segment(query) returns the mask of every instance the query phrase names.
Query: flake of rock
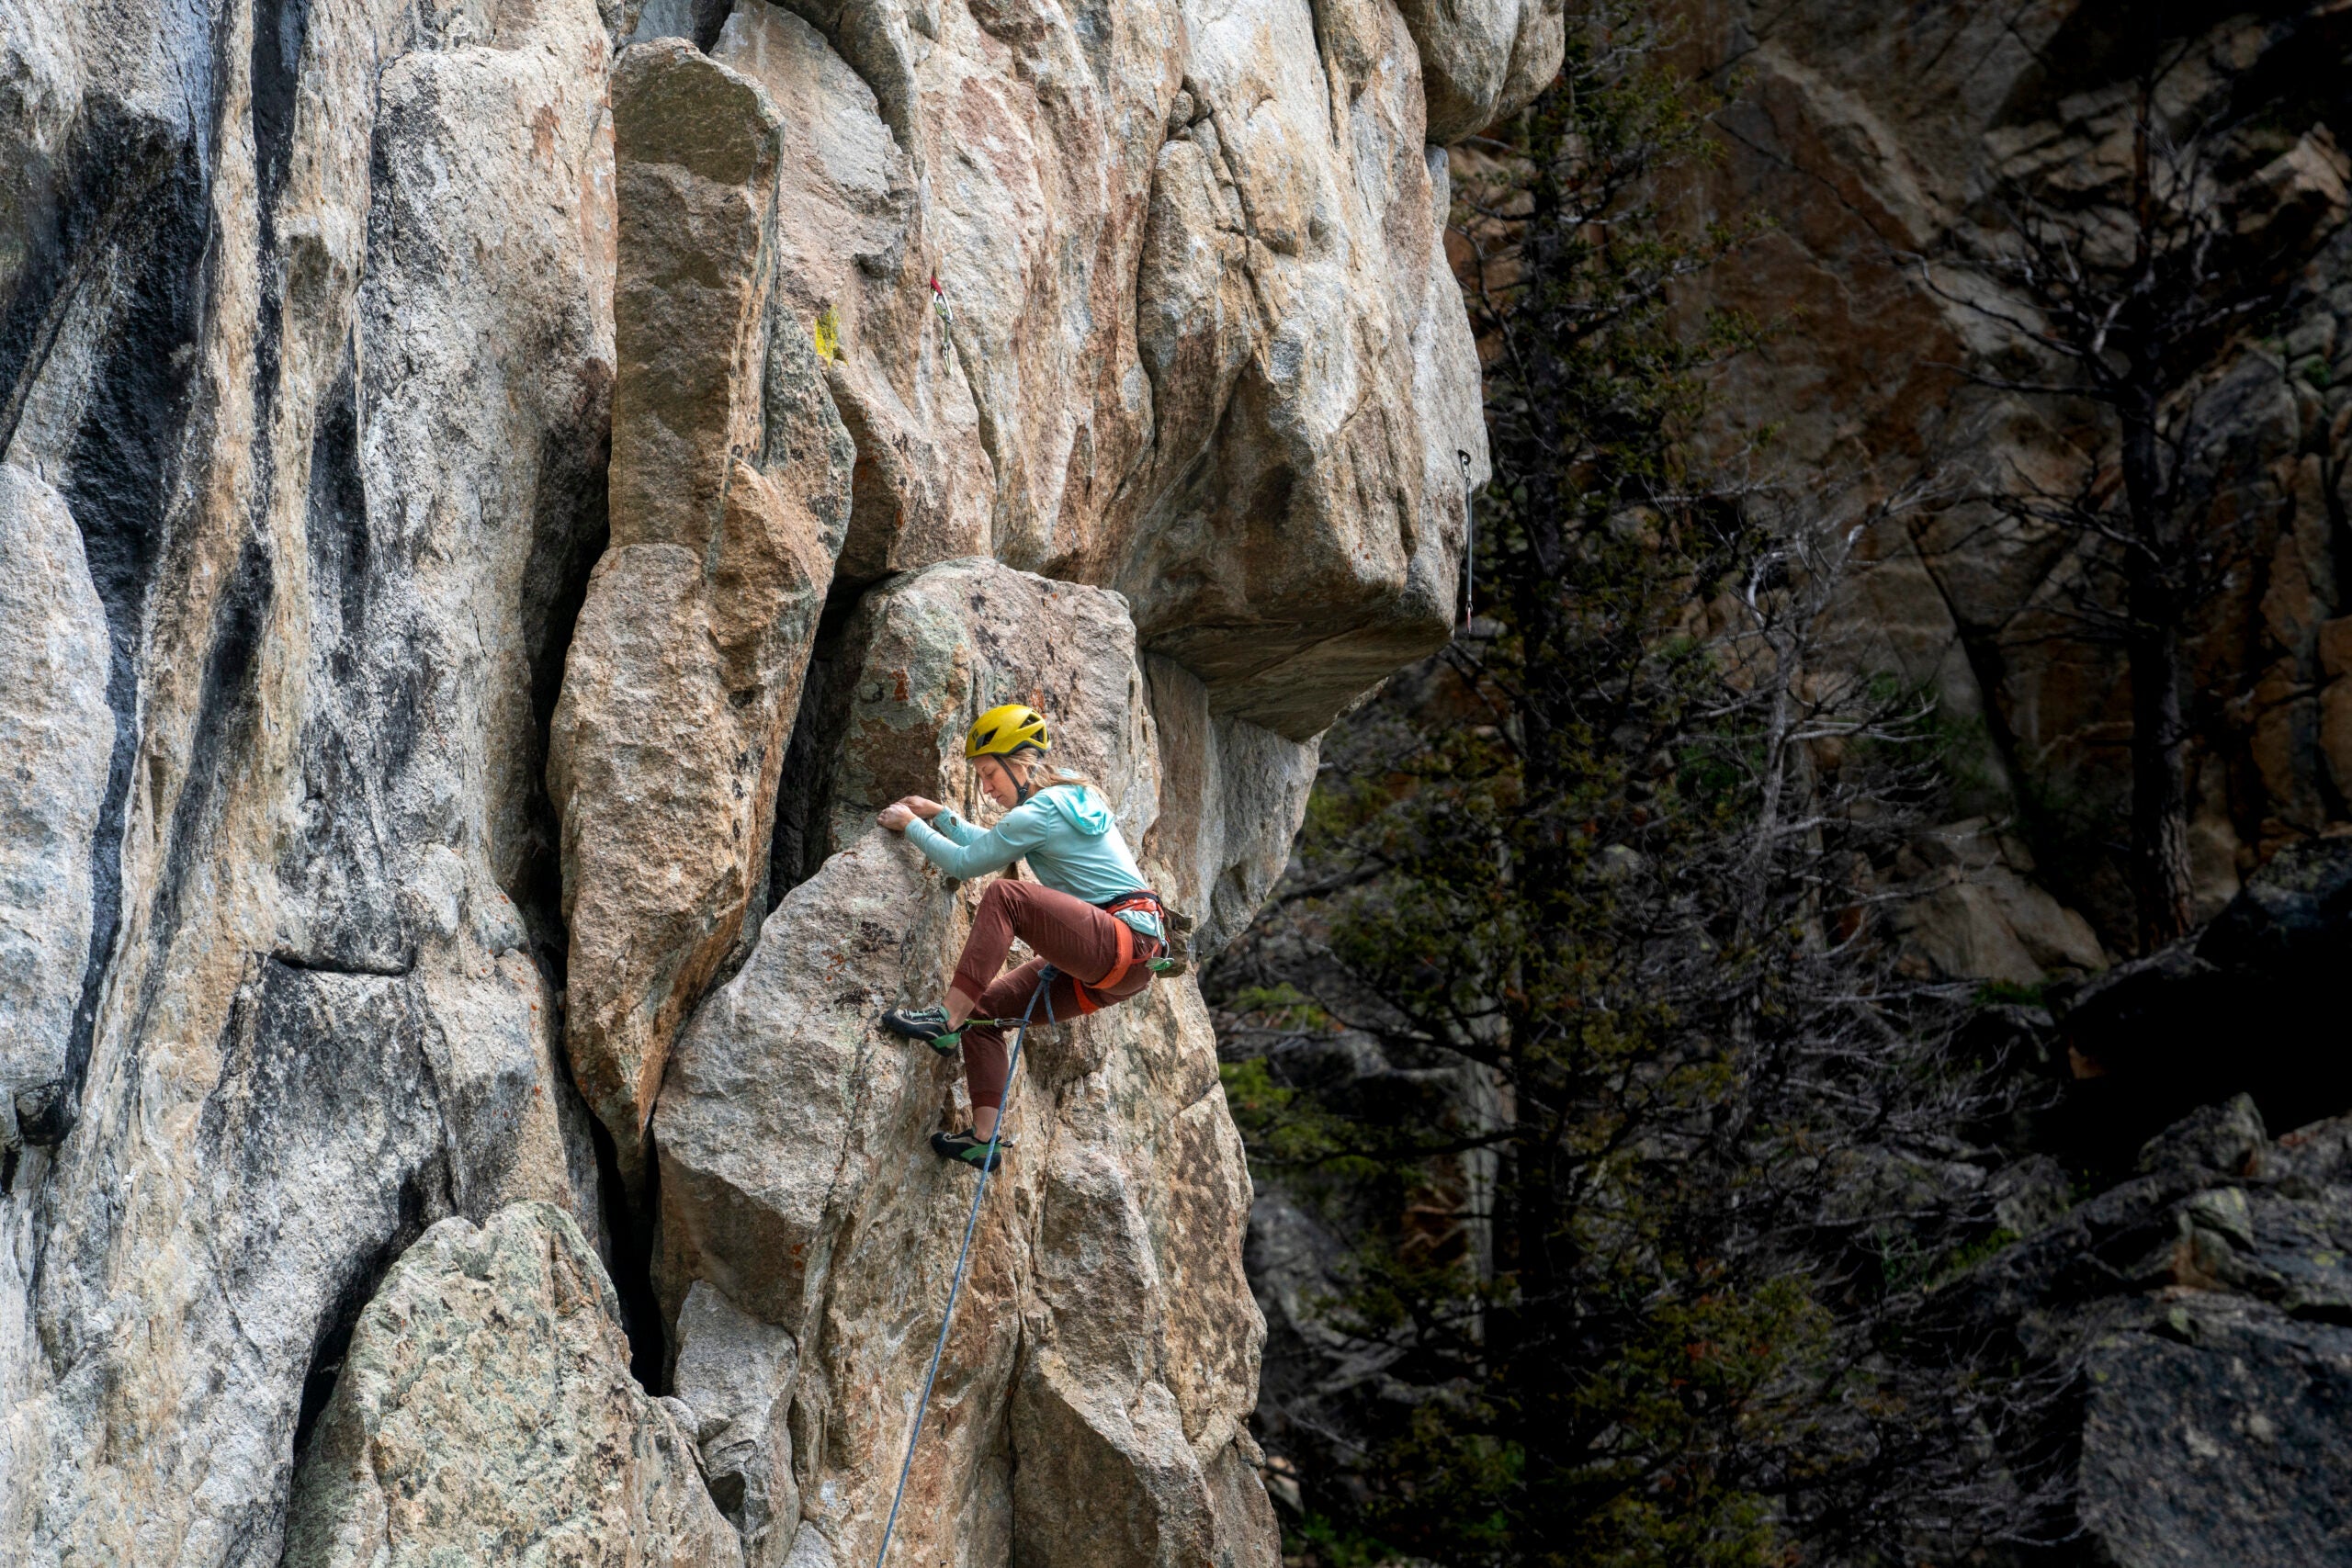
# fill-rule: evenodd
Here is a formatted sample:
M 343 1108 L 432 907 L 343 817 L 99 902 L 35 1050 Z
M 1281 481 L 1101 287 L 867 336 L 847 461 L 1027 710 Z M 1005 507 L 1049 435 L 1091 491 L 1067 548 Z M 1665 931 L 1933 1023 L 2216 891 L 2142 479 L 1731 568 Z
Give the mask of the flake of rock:
M 679 1397 L 696 1417 L 692 1427 L 712 1495 L 742 1537 L 747 1568 L 770 1568 L 786 1561 L 797 1534 L 801 1511 L 786 1416 L 797 1372 L 797 1348 L 787 1332 L 746 1314 L 707 1281 L 697 1280 L 689 1288 L 678 1314 L 673 1381 Z
M 625 1179 L 642 1179 L 644 1129 L 674 1032 L 742 937 L 745 919 L 765 890 L 775 790 L 819 617 L 847 525 L 852 449 L 808 344 L 769 317 L 779 120 L 763 88 L 674 37 L 628 49 L 614 68 L 619 226 L 611 547 L 595 567 L 570 650 L 550 737 L 548 786 L 562 824 L 564 911 L 570 925 L 568 1042 L 576 1079 L 613 1137 Z
M 82 539 L 61 496 L 34 474 L 0 463 L 0 1143 L 17 1144 L 18 1097 L 45 1100 L 62 1092 L 75 1012 L 84 997 L 92 929 L 92 852 L 118 727 L 107 699 L 110 649 L 105 610 L 88 572 Z

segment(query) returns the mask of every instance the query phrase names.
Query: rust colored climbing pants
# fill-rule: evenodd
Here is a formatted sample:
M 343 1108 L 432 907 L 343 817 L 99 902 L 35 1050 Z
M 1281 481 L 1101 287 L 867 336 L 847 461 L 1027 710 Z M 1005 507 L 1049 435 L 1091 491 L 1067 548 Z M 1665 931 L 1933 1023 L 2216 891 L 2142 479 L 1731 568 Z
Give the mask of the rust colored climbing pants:
M 1160 943 L 1139 932 L 1134 934 L 1134 962 L 1117 985 L 1101 989 L 1093 983 L 1107 976 L 1117 962 L 1119 920 L 1091 904 L 1034 882 L 1001 877 L 987 887 L 955 973 L 955 988 L 976 998 L 975 1019 L 1020 1018 L 1028 1009 L 1040 969 L 1050 963 L 1059 973 L 1034 1012 L 1034 1022 L 1069 1021 L 1085 1011 L 1123 1000 L 1146 989 L 1153 976 L 1145 961 L 1159 953 Z M 967 1085 L 973 1106 L 1001 1109 L 1008 1077 L 1008 1050 L 1002 1028 L 976 1023 L 964 1030 L 962 1049 Z M 999 976 L 1015 935 L 1026 942 L 1038 956 Z M 1073 976 L 1088 980 L 1084 999 Z

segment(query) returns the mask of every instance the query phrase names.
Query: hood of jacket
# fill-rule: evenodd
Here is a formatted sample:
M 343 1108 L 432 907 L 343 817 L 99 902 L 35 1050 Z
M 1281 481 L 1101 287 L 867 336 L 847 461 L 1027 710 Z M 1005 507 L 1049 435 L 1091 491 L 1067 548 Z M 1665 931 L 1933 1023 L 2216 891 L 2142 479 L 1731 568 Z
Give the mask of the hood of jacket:
M 1105 802 L 1093 788 L 1052 787 L 1038 791 L 1035 798 L 1059 814 L 1081 833 L 1091 837 L 1100 836 L 1108 830 L 1114 820 Z

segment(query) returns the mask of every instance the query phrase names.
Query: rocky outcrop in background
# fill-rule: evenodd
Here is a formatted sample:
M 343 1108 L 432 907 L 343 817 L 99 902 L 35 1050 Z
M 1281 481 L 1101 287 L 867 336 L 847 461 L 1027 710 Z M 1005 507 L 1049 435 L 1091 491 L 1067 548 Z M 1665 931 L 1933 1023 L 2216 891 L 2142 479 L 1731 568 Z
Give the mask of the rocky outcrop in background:
M 2059 1483 L 2061 1515 L 2019 1529 L 2062 1540 L 2086 1562 L 2325 1562 L 2343 1559 L 2345 1318 L 2337 1277 L 2348 1210 L 2342 1118 L 2352 1091 L 2331 1031 L 2352 923 L 2352 615 L 2347 443 L 2352 441 L 2352 232 L 2344 229 L 2352 118 L 2339 83 L 2352 32 L 2333 6 L 2133 12 L 2089 5 L 1890 8 L 1679 5 L 1679 61 L 1727 85 L 1721 159 L 1685 193 L 1694 214 L 1770 216 L 1738 265 L 1712 271 L 1688 303 L 1748 309 L 1785 323 L 1780 341 L 1728 367 L 1718 438 L 1730 443 L 1769 423 L 1792 469 L 1855 475 L 1883 491 L 1935 469 L 1951 500 L 1883 533 L 1852 608 L 1887 665 L 1932 686 L 1974 756 L 1958 802 L 1971 817 L 1924 836 L 1895 870 L 1921 897 L 1898 919 L 1923 974 L 2002 983 L 2013 1003 L 1979 1016 L 1975 1038 L 2049 1074 L 2049 1109 L 1979 1164 L 2003 1167 L 2002 1245 L 1929 1299 L 1959 1337 L 2070 1390 L 2040 1425 L 2038 1455 Z M 2215 197 L 2234 242 L 2301 223 L 2320 236 L 2275 313 L 2222 336 L 2179 399 L 2199 434 L 2184 476 L 2186 529 L 2227 566 L 2188 630 L 2191 828 L 2199 934 L 2109 969 L 2133 938 L 2117 825 L 2128 815 L 2130 705 L 2121 649 L 2068 613 L 2092 544 L 2005 514 L 1971 491 L 2080 481 L 2113 438 L 2082 407 L 1982 385 L 1985 374 L 2032 379 L 2032 353 L 1967 297 L 1985 280 L 1936 268 L 2012 221 L 2019 186 L 2076 211 L 2112 193 L 2130 166 L 2135 73 L 2152 47 L 2174 66 L 2159 111 L 2181 123 L 2247 114 L 2249 156 Z
M 1249 919 L 1303 807 L 1318 731 L 1363 688 L 1447 635 L 1468 482 L 1485 478 L 1476 361 L 1442 241 L 1451 139 L 1525 100 L 1556 67 L 1557 4 L 1130 4 L 224 0 L 194 8 L 31 2 L 0 10 L 0 720 L 12 754 L 0 804 L 0 1556 L 33 1564 L 509 1561 L 848 1563 L 874 1548 L 966 1198 L 922 1135 L 956 1111 L 953 1072 L 873 1032 L 871 1012 L 937 984 L 969 899 L 863 821 L 895 793 L 961 791 L 952 739 L 978 708 L 1016 696 L 1047 708 L 1210 949 Z M 1275 1538 L 1247 1429 L 1261 1330 L 1239 1268 L 1249 1188 L 1192 982 L 1039 1038 L 901 1528 L 904 1551 L 962 1563 L 1270 1562 Z
M 1952 262 L 2013 221 L 2016 189 L 2032 188 L 2070 211 L 2112 197 L 2131 168 L 2137 71 L 2151 52 L 2170 62 L 2159 112 L 2178 126 L 2219 119 L 2257 126 L 2221 201 L 2226 231 L 2250 244 L 2288 228 L 2325 234 L 2345 212 L 2352 119 L 2335 78 L 2352 39 L 2342 13 L 2324 6 L 2132 16 L 2093 4 L 1875 8 L 1825 3 L 1769 6 L 1696 0 L 1672 6 L 1679 62 L 1724 86 L 1721 159 L 1684 192 L 1692 216 L 1768 219 L 1770 227 L 1690 292 L 1690 306 L 1744 309 L 1783 325 L 1776 343 L 1726 367 L 1716 440 L 1725 446 L 1772 426 L 1771 459 L 1793 474 L 1842 476 L 1883 492 L 1932 473 L 1948 500 L 1882 532 L 1854 606 L 1885 665 L 1934 688 L 1968 753 L 1969 809 L 2008 828 L 1958 853 L 1923 845 L 1928 867 L 1969 888 L 1921 910 L 1923 951 L 1943 972 L 2027 986 L 2079 973 L 2130 947 L 2133 922 L 2113 825 L 2128 812 L 2130 701 L 2122 649 L 2071 612 L 2094 542 L 2005 513 L 1980 496 L 2027 480 L 2070 490 L 2114 438 L 2083 405 L 1979 385 L 1984 372 L 2030 381 L 2047 370 L 1983 304 L 2024 322 L 2031 309 Z M 2309 254 L 2278 316 L 2222 338 L 2184 394 L 2199 432 L 2183 480 L 2185 528 L 2229 564 L 2189 630 L 2191 836 L 2198 920 L 2211 919 L 2248 874 L 2287 842 L 2352 825 L 2352 602 L 2344 595 L 2352 547 L 2346 535 L 2352 241 L 2344 231 Z M 2061 941 L 2045 901 L 2019 891 L 2020 878 L 2087 919 L 2104 952 Z

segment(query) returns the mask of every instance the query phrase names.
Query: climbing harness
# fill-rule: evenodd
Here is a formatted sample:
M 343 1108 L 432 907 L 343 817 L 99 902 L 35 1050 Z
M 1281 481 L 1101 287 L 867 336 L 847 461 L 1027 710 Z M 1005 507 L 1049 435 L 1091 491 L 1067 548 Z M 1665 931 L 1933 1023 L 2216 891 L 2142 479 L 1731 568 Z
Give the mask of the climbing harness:
M 979 1175 L 939 1335 L 932 1357 L 875 1568 L 884 1568 L 924 1421 L 967 1272 L 971 1247 L 989 1178 L 996 1166 L 1007 1113 L 1002 1106 L 989 1142 L 987 1159 L 979 1163 Z M 1057 1022 L 1048 991 L 1058 972 L 1049 964 L 1041 966 L 1035 989 L 1019 1024 L 1006 1068 L 1005 1093 L 1008 1103 L 1030 1022 L 1040 1000 L 1045 1000 L 1049 1025 Z
M 1113 917 L 1117 927 L 1117 955 L 1113 968 L 1095 983 L 1074 982 L 1081 1013 L 1093 1012 L 1115 998 L 1098 999 L 1094 993 L 1116 987 L 1138 961 L 1136 949 L 1136 931 L 1124 920 L 1115 918 L 1130 908 L 1146 908 L 1160 924 L 1164 932 L 1171 929 L 1170 918 L 1157 892 L 1143 888 L 1095 906 Z M 1180 967 L 1172 956 L 1170 942 L 1164 937 L 1159 940 L 1159 952 L 1142 962 L 1153 975 L 1166 975 Z
M 1457 458 L 1464 476 L 1465 521 L 1465 551 L 1464 571 L 1464 626 L 1470 626 L 1475 617 L 1474 581 L 1475 566 L 1475 514 L 1471 479 L 1472 457 L 1466 450 L 1457 449 Z

